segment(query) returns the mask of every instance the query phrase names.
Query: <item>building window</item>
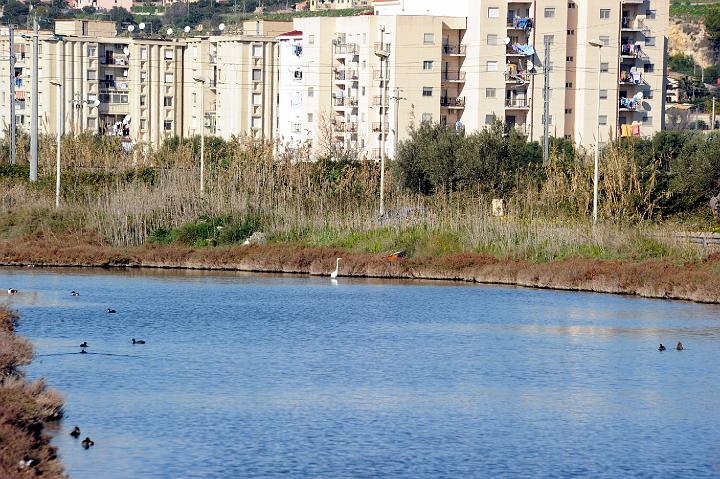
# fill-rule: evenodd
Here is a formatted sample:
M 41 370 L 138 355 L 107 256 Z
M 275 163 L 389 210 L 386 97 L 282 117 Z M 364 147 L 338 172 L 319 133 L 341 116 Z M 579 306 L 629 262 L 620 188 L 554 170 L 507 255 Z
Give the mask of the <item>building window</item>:
M 489 72 L 493 72 L 498 71 L 498 62 L 496 61 L 487 61 L 486 64 L 486 71 Z
M 602 46 L 609 46 L 610 42 L 610 40 L 609 36 L 601 36 L 600 35 L 599 40 Z
M 544 42 L 550 45 L 553 45 L 554 43 L 554 35 L 544 35 Z
M 307 116 L 307 121 L 308 123 L 312 123 L 313 121 L 313 113 L 308 113 Z
M 164 123 L 164 130 L 167 131 L 172 131 L 172 127 L 173 123 L 172 120 L 165 120 Z
M 432 123 L 432 113 L 423 113 L 422 116 L 422 122 L 425 123 Z
M 647 10 L 646 13 L 646 19 L 654 20 L 656 17 L 656 10 Z
M 87 125 L 88 129 L 95 130 L 97 127 L 97 119 L 95 118 L 88 118 L 87 123 Z
M 487 44 L 490 45 L 497 45 L 498 43 L 498 35 L 494 34 L 488 34 L 487 37 Z
M 262 71 L 259 69 L 253 69 L 252 72 L 252 80 L 255 81 L 261 81 L 262 77 Z
M 608 97 L 608 90 L 606 89 L 603 89 L 599 90 L 599 98 L 602 99 L 607 99 Z
M 252 53 L 254 57 L 262 57 L 263 51 L 263 47 L 264 46 L 255 44 L 255 45 L 252 46 Z
M 544 17 L 547 18 L 554 18 L 555 16 L 555 8 L 545 8 L 544 11 Z
M 572 9 L 576 8 L 576 4 L 573 2 L 569 2 L 568 4 L 568 8 L 571 9 Z
M 146 130 L 147 120 L 145 119 L 140 119 L 140 127 L 139 127 L 142 131 Z
M 87 73 L 87 80 L 97 80 L 97 71 L 95 70 L 88 70 Z
M 600 65 L 600 72 L 603 73 L 607 73 L 609 70 L 609 63 L 603 62 Z
M 654 65 L 652 64 L 645 64 L 644 67 L 644 72 L 647 73 L 653 73 L 654 71 Z
M 147 78 L 147 72 L 143 71 L 141 71 L 140 74 L 140 82 L 146 82 Z
M 91 57 L 95 57 L 97 53 L 97 48 L 94 46 L 89 46 L 88 49 L 88 56 Z
M 648 46 L 655 46 L 656 42 L 656 38 L 654 37 L 645 37 L 645 45 Z
M 424 33 L 423 41 L 425 45 L 430 45 L 434 44 L 434 34 L 432 33 Z
M 173 83 L 173 81 L 174 77 L 172 73 L 165 73 L 164 77 L 164 81 L 166 84 L 169 83 Z
M 425 97 L 432 97 L 433 93 L 433 88 L 431 87 L 423 87 L 422 96 Z
M 297 69 L 293 71 L 293 79 L 297 81 L 302 80 L 303 74 L 301 70 L 299 69 Z
M 571 29 L 567 30 L 567 35 L 570 36 L 571 36 L 575 35 L 575 31 L 574 29 Z
M 140 50 L 140 59 L 143 60 L 147 60 L 147 49 L 146 47 L 142 47 Z
M 496 98 L 496 89 L 494 88 L 486 88 L 485 94 L 486 92 L 486 98 Z
M 572 108 L 565 108 L 565 114 L 572 114 Z
M 566 59 L 567 62 L 572 62 L 574 61 L 574 57 L 572 56 L 567 56 Z
M 172 60 L 173 58 L 173 49 L 168 48 L 164 50 L 164 58 L 167 60 Z
M 361 96 L 366 96 L 366 87 L 364 86 L 362 87 L 361 88 Z
M 598 119 L 598 123 L 601 125 L 607 125 L 607 121 L 608 119 L 607 115 L 599 115 Z
M 139 98 L 139 102 L 141 107 L 146 105 L 146 97 L 145 95 L 141 95 Z
M 254 93 L 252 97 L 253 105 L 261 105 L 262 103 L 262 95 L 259 93 Z
M 308 87 L 308 91 L 307 95 L 309 99 L 310 98 L 314 97 L 314 87 Z
M 173 97 L 169 96 L 165 96 L 164 99 L 164 106 L 167 107 L 172 107 L 173 105 Z
M 487 12 L 488 18 L 499 18 L 499 8 L 497 7 L 488 7 L 488 11 Z
M 486 125 L 490 125 L 494 123 L 495 119 L 496 118 L 494 114 L 486 114 L 485 117 L 485 123 Z
M 650 116 L 644 116 L 642 120 L 643 124 L 646 125 L 652 125 L 652 117 Z
M 310 45 L 314 45 L 315 43 L 315 35 L 312 34 L 308 36 L 308 44 Z
M 423 70 L 432 70 L 433 66 L 433 61 L 425 60 L 427 61 L 423 61 Z
M 571 88 L 573 87 L 573 83 L 571 82 L 566 82 L 565 85 L 566 88 Z
M 552 125 L 553 123 L 553 117 L 552 115 L 548 115 L 548 125 Z M 541 124 L 545 125 L 545 121 L 544 114 L 541 119 Z
M 602 8 L 600 10 L 600 19 L 609 19 L 610 17 L 610 9 L 606 9 Z

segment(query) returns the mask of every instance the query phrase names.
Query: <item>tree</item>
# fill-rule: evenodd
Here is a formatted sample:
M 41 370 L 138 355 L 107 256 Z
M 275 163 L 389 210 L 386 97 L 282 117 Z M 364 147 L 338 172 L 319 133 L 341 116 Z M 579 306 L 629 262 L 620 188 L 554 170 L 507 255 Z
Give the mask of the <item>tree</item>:
M 133 23 L 134 19 L 132 14 L 127 10 L 123 8 L 119 7 L 113 7 L 109 12 L 110 19 L 116 23 L 118 30 L 120 30 L 122 26 L 126 24 Z
M 720 5 L 715 5 L 710 8 L 706 14 L 705 18 L 705 22 L 706 34 L 708 38 L 712 43 L 716 44 L 720 42 Z

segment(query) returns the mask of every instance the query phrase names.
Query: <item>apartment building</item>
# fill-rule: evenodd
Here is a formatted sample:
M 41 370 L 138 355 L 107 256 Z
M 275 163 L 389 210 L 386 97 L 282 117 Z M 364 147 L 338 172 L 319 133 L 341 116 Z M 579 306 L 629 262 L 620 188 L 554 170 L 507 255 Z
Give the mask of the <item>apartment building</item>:
M 56 21 L 55 32 L 41 32 L 39 38 L 39 131 L 50 134 L 56 134 L 56 115 L 59 108 L 63 119 L 63 133 L 74 134 L 86 131 L 118 136 L 129 146 L 135 143 L 159 145 L 168 137 L 198 134 L 203 124 L 207 133 L 229 138 L 234 135 L 251 135 L 257 138 L 272 139 L 275 110 L 277 42 L 274 36 L 288 28 L 289 22 L 247 21 L 237 30 L 251 34 L 179 38 L 141 35 L 117 35 L 114 22 L 71 20 Z M 17 127 L 29 131 L 31 120 L 31 74 L 32 40 L 30 32 L 17 32 L 15 36 L 14 99 Z M 9 125 L 10 96 L 8 82 L 0 82 L 0 104 L 3 127 Z M 7 30 L 0 37 L 0 50 L 10 51 Z M 10 77 L 8 62 L 0 62 L 0 73 L 5 79 Z M 58 104 L 56 83 L 62 84 L 63 97 Z
M 408 137 L 410 127 L 425 121 L 456 125 L 464 109 L 463 93 L 464 77 L 460 71 L 462 57 L 459 47 L 466 25 L 466 18 L 423 16 L 380 16 L 367 15 L 354 17 L 316 17 L 295 19 L 294 30 L 280 37 L 278 86 L 280 98 L 278 105 L 277 139 L 280 150 L 309 146 L 313 155 L 328 153 L 330 145 L 340 146 L 367 159 L 380 159 L 383 150 L 388 157 L 393 157 L 397 143 Z
M 332 10 L 340 9 L 359 8 L 372 6 L 374 0 L 309 0 L 309 8 L 311 11 Z
M 375 12 L 379 15 L 454 15 L 467 17 L 467 28 L 459 44 L 460 71 L 464 76 L 464 108 L 460 112 L 460 120 L 468 130 L 478 129 L 498 118 L 536 140 L 543 137 L 545 73 L 547 65 L 549 93 L 549 128 L 551 136 L 564 136 L 584 145 L 596 145 L 597 128 L 599 123 L 601 143 L 612 137 L 650 135 L 664 127 L 665 83 L 667 56 L 668 0 L 620 0 L 616 2 L 597 0 L 539 0 L 535 1 L 497 0 L 463 0 L 441 3 L 428 0 L 375 0 Z M 549 46 L 546 57 L 546 40 Z

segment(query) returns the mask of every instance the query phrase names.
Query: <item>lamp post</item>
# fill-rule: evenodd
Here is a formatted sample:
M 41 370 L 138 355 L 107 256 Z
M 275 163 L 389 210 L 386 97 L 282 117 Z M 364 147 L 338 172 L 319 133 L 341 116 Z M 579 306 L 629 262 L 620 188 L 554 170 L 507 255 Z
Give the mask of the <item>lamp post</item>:
M 60 197 L 61 169 L 60 165 L 61 157 L 62 121 L 63 83 L 56 81 L 50 81 L 51 84 L 57 87 L 57 106 L 56 143 L 56 188 L 55 207 L 59 209 L 60 203 Z
M 204 123 L 205 109 L 204 98 L 205 84 L 205 80 L 201 78 L 192 78 L 196 83 L 200 84 L 201 92 L 200 108 L 201 110 L 201 121 L 200 132 L 201 136 L 200 153 L 200 192 L 203 193 L 204 191 L 204 134 L 205 130 Z
M 595 41 L 589 41 L 590 46 L 598 48 L 598 65 L 597 98 L 596 134 L 596 144 L 594 160 L 593 200 L 593 225 L 597 224 L 598 208 L 598 194 L 599 172 L 600 133 L 599 112 L 600 114 L 600 95 L 602 64 L 602 50 L 603 44 Z

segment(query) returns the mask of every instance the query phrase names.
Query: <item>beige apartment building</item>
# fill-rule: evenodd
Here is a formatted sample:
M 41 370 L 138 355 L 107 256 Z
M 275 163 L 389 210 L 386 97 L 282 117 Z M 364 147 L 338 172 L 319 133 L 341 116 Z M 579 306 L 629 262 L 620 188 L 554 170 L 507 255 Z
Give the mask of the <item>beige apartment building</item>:
M 257 138 L 272 139 L 275 105 L 276 35 L 289 27 L 287 22 L 245 22 L 235 35 L 176 38 L 117 35 L 114 22 L 72 20 L 56 21 L 55 32 L 41 32 L 39 36 L 38 99 L 39 132 L 56 134 L 56 116 L 59 107 L 63 120 L 63 134 L 75 134 L 85 131 L 120 137 L 128 145 L 140 143 L 158 146 L 168 137 L 198 134 L 203 124 L 207 133 L 229 138 L 234 135 L 251 135 Z M 15 111 L 18 128 L 29 131 L 31 122 L 32 39 L 30 32 L 17 32 L 15 36 Z M 9 125 L 9 83 L 0 82 L 0 102 L 3 130 Z M 0 50 L 9 52 L 9 36 L 0 34 Z M 8 62 L 0 62 L 0 76 L 10 78 Z M 63 97 L 58 104 L 56 83 L 62 84 Z M 204 95 L 205 106 L 199 105 Z
M 455 15 L 467 18 L 467 30 L 458 33 L 459 45 L 449 42 L 448 53 L 453 50 L 463 80 L 455 88 L 464 107 L 456 112 L 465 128 L 471 131 L 483 127 L 497 118 L 527 134 L 532 140 L 542 139 L 543 131 L 546 54 L 544 42 L 548 41 L 549 127 L 551 136 L 564 136 L 584 145 L 596 145 L 597 128 L 599 123 L 601 143 L 613 136 L 650 135 L 664 127 L 665 83 L 667 56 L 668 0 L 622 0 L 610 2 L 601 0 L 548 0 L 526 1 L 504 0 L 459 0 L 441 3 L 428 0 L 375 0 L 375 13 L 381 15 Z
M 463 94 L 464 78 L 460 45 L 466 25 L 466 18 L 427 16 L 390 16 L 366 15 L 354 17 L 316 17 L 295 19 L 293 31 L 280 36 L 278 124 L 276 137 L 280 151 L 309 146 L 313 154 L 325 154 L 331 144 L 355 152 L 362 158 L 378 160 L 384 150 L 388 157 L 393 157 L 397 143 L 408 137 L 410 127 L 419 125 L 423 121 L 454 125 L 461 119 L 464 108 Z
M 309 8 L 311 11 L 343 9 L 367 7 L 372 6 L 374 0 L 309 0 Z

